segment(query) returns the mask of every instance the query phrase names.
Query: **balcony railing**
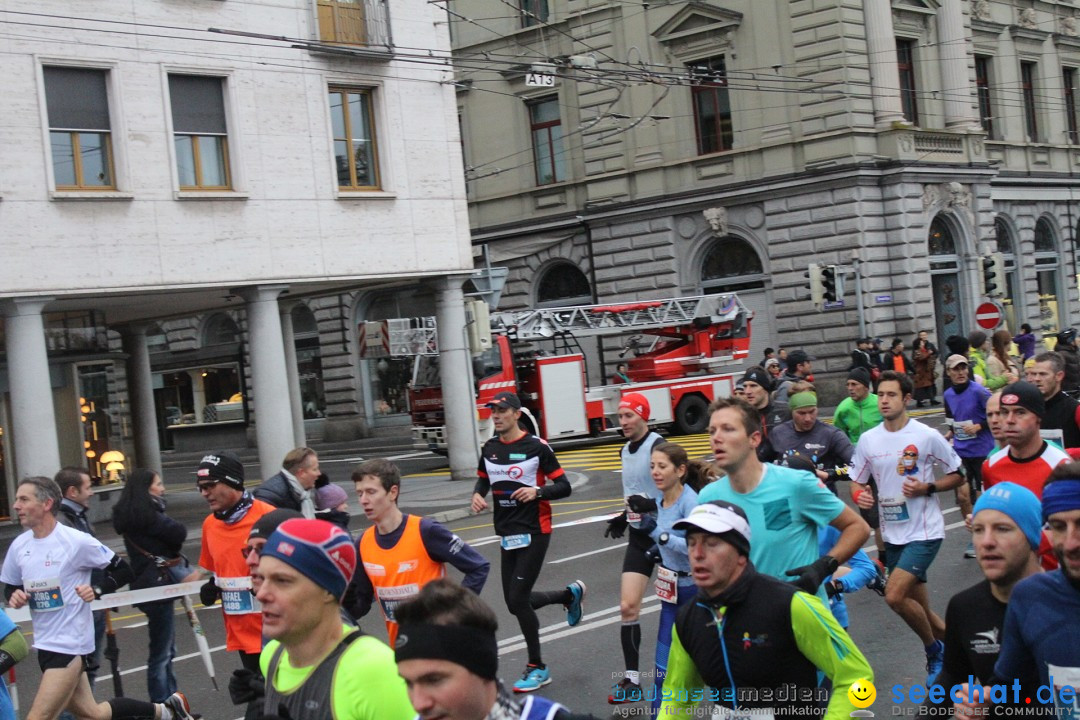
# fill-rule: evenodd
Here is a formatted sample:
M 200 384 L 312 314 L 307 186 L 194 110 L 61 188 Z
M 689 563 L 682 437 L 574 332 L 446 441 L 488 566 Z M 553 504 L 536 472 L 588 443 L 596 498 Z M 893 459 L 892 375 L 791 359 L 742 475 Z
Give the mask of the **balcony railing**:
M 392 40 L 389 21 L 388 0 L 316 0 L 320 41 L 327 43 L 387 50 L 392 50 Z

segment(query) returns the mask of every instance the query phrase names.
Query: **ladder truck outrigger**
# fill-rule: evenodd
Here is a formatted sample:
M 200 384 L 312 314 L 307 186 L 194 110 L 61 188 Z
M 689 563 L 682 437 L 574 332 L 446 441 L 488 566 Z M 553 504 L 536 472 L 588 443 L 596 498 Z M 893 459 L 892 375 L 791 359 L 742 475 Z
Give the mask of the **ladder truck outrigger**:
M 731 395 L 736 376 L 719 368 L 745 360 L 749 356 L 751 314 L 735 294 L 725 293 L 657 300 L 489 313 L 484 301 L 468 301 L 470 347 L 473 352 L 474 391 L 480 443 L 494 434 L 489 403 L 499 391 L 516 391 L 523 402 L 523 421 L 529 430 L 548 440 L 599 434 L 617 429 L 616 415 L 621 394 L 632 391 L 644 394 L 652 408 L 651 426 L 671 426 L 677 433 L 702 433 L 708 424 L 707 407 L 714 398 Z M 374 321 L 361 324 L 361 352 L 376 346 L 380 355 L 416 356 L 409 395 L 415 447 L 446 454 L 446 442 L 441 386 L 438 367 L 438 335 L 434 317 Z M 626 335 L 622 354 L 634 353 L 627 363 L 630 383 L 590 385 L 580 339 Z

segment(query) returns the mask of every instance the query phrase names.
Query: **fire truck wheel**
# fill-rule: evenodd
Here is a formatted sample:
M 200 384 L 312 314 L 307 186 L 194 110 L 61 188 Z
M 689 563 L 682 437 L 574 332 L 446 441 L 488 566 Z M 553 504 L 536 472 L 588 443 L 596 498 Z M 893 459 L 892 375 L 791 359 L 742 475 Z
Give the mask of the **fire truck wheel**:
M 685 434 L 698 434 L 704 432 L 708 426 L 708 403 L 702 396 L 694 394 L 683 397 L 678 404 L 675 411 L 674 426 L 678 433 Z

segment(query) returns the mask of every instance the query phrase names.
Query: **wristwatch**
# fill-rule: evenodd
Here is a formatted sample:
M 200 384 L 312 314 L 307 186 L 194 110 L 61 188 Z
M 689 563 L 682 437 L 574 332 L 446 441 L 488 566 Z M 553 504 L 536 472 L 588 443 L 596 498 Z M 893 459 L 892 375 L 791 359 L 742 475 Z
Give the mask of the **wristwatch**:
M 658 540 L 658 544 L 662 546 L 667 544 L 670 538 L 669 532 L 662 532 L 659 536 Z
M 936 484 L 932 483 L 927 484 L 926 496 L 929 497 L 935 494 L 937 490 Z
M 95 599 L 96 600 L 101 598 L 103 593 L 99 585 L 92 585 L 92 589 Z

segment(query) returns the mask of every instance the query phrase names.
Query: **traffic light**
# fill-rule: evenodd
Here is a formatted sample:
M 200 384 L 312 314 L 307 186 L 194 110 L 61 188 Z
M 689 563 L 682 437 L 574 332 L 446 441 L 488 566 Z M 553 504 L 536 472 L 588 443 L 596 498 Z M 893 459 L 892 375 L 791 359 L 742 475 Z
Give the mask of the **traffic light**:
M 1005 286 L 1005 276 L 1003 256 L 999 253 L 992 253 L 985 257 L 981 258 L 981 266 L 982 272 L 981 276 L 982 294 L 989 297 L 997 297 L 1003 294 Z
M 836 302 L 839 298 L 839 293 L 837 268 L 834 264 L 821 267 L 823 291 L 823 297 L 825 302 Z
M 804 275 L 809 281 L 808 285 L 810 292 L 810 297 L 813 305 L 819 309 L 823 306 L 824 300 L 823 267 L 815 263 L 811 263 L 808 267 L 807 271 Z

